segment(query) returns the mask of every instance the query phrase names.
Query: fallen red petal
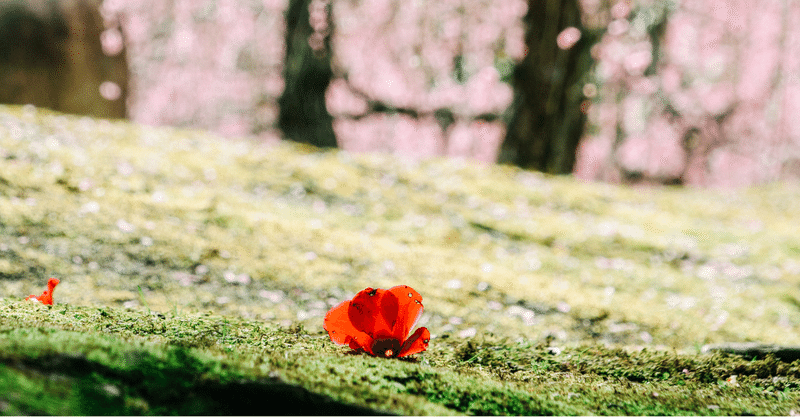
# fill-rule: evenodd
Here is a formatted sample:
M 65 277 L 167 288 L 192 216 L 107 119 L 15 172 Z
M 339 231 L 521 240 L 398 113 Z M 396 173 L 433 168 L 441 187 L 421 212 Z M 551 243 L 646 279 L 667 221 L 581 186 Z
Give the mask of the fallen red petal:
M 427 347 L 430 335 L 426 328 L 420 328 L 409 338 L 408 333 L 421 315 L 423 308 L 420 295 L 410 287 L 404 285 L 386 289 L 366 288 L 355 295 L 352 300 L 345 301 L 333 308 L 326 314 L 323 325 L 333 342 L 342 345 L 348 345 L 353 349 L 384 357 L 402 357 L 424 351 Z
M 49 305 L 53 305 L 53 293 L 56 286 L 60 281 L 56 278 L 51 277 L 48 281 L 47 288 L 40 296 L 30 295 L 24 300 L 35 299 L 44 304 Z
M 428 346 L 430 338 L 430 333 L 427 328 L 421 327 L 414 332 L 403 344 L 397 355 L 400 358 L 415 354 L 426 350 Z

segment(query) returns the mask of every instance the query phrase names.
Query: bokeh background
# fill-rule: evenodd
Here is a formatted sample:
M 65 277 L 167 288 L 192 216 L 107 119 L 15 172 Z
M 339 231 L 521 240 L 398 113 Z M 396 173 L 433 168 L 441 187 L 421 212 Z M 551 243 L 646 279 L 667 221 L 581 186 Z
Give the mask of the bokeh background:
M 787 0 L 618 0 L 146 0 L 6 0 L 0 3 L 0 103 L 31 104 L 64 112 L 108 118 L 126 118 L 139 123 L 207 129 L 231 137 L 249 136 L 268 143 L 288 140 L 354 151 L 386 152 L 418 159 L 441 155 L 512 164 L 549 173 L 572 173 L 581 179 L 630 184 L 673 184 L 715 187 L 743 186 L 800 179 L 800 23 L 800 4 Z

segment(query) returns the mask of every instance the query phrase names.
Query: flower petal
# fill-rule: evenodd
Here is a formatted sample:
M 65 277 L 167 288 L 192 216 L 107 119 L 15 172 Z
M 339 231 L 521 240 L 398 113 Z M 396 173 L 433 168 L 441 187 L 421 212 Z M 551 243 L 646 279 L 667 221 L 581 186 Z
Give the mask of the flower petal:
M 341 303 L 329 311 L 325 316 L 323 326 L 328 333 L 333 342 L 342 345 L 349 345 L 352 349 L 369 351 L 372 345 L 372 339 L 365 333 L 357 329 L 350 320 L 348 313 L 351 303 L 351 299 Z
M 401 357 L 420 352 L 426 349 L 431 335 L 426 328 L 420 328 L 407 340 L 408 334 L 421 315 L 423 308 L 420 294 L 408 286 L 397 286 L 388 290 L 372 288 L 366 288 L 355 295 L 352 300 L 345 301 L 333 308 L 326 314 L 323 325 L 333 342 L 342 345 L 349 345 L 352 349 L 365 351 L 375 356 L 390 357 Z
M 400 341 L 404 340 L 407 335 L 394 335 L 393 329 L 398 317 L 398 302 L 395 295 L 386 290 L 380 289 L 367 288 L 357 294 L 352 301 L 348 313 L 349 318 L 352 324 L 360 331 L 365 333 L 374 339 L 383 338 L 394 338 Z
M 427 349 L 430 338 L 430 333 L 426 327 L 420 327 L 404 342 L 396 357 L 400 358 L 424 351 Z
M 412 288 L 405 285 L 389 288 L 388 292 L 395 296 L 398 302 L 398 306 L 396 320 L 393 325 L 391 335 L 401 341 L 405 340 L 423 312 L 422 296 Z

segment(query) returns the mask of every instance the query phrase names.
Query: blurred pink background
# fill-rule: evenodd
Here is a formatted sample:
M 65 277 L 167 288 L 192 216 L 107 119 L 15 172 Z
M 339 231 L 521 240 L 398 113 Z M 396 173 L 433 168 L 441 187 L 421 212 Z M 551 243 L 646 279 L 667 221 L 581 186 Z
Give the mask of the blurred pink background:
M 595 65 L 577 86 L 586 98 L 579 106 L 589 118 L 577 149 L 574 175 L 580 179 L 631 184 L 677 184 L 721 187 L 740 186 L 800 178 L 800 129 L 795 121 L 800 113 L 800 4 L 786 1 L 704 0 L 578 0 L 582 11 L 582 27 L 566 27 L 552 42 L 565 51 L 587 34 L 600 41 L 590 49 Z M 356 152 L 375 151 L 404 155 L 414 159 L 445 155 L 491 163 L 497 161 L 516 94 L 509 83 L 515 65 L 527 55 L 524 18 L 529 0 L 310 0 L 308 45 L 313 51 L 329 54 L 334 75 L 324 95 L 339 148 Z M 106 57 L 125 57 L 128 69 L 127 79 L 98 81 L 97 91 L 106 101 L 125 100 L 128 118 L 139 123 L 208 129 L 229 136 L 253 136 L 267 142 L 279 141 L 277 100 L 284 91 L 283 73 L 286 60 L 286 11 L 291 0 L 153 0 L 142 2 L 119 0 L 81 0 L 98 5 L 103 27 L 98 40 Z
M 800 25 L 800 4 L 776 1 L 754 2 L 743 0 L 679 0 L 674 10 L 669 10 L 658 56 L 653 57 L 654 42 L 639 29 L 645 17 L 632 15 L 629 7 L 619 7 L 595 53 L 598 94 L 590 112 L 591 133 L 585 135 L 578 150 L 575 176 L 584 179 L 622 182 L 633 175 L 639 182 L 668 183 L 678 180 L 684 184 L 703 186 L 741 186 L 800 177 L 800 131 L 796 122 L 800 112 Z M 652 62 L 656 70 L 650 75 L 644 71 Z

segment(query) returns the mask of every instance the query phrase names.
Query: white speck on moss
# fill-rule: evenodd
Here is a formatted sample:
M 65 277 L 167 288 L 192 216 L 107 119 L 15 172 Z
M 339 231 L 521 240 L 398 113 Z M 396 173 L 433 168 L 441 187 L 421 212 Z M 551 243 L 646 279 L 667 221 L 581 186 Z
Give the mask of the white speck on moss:
M 462 282 L 458 279 L 452 279 L 448 281 L 447 281 L 445 285 L 446 288 L 451 289 L 460 289 L 462 286 Z
M 133 166 L 128 162 L 122 161 L 124 162 L 119 162 L 117 165 L 117 170 L 119 174 L 125 177 L 129 176 L 133 174 L 134 170 Z
M 458 335 L 461 338 L 465 338 L 463 339 L 474 337 L 477 333 L 477 329 L 473 327 L 466 329 L 459 332 Z
M 83 178 L 78 184 L 78 189 L 82 192 L 84 192 L 90 189 L 93 185 L 93 184 L 92 180 L 88 178 Z
M 316 199 L 312 204 L 312 210 L 317 213 L 320 214 L 324 213 L 327 209 L 327 205 L 323 200 L 319 199 Z
M 396 267 L 394 262 L 390 260 L 385 260 L 383 264 L 384 269 L 388 272 L 390 272 L 394 271 Z
M 266 299 L 272 303 L 275 304 L 281 303 L 285 297 L 285 293 L 280 290 L 262 290 L 258 292 L 259 297 Z
M 176 272 L 173 274 L 173 278 L 178 281 L 181 286 L 186 287 L 191 285 L 197 280 L 197 276 L 184 272 Z
M 532 310 L 516 305 L 512 305 L 507 310 L 507 314 L 511 317 L 519 317 L 523 321 L 526 326 L 530 326 L 535 324 L 535 314 Z
M 717 275 L 717 269 L 713 266 L 705 265 L 698 268 L 696 272 L 696 276 L 704 280 L 710 280 L 714 279 Z
M 116 386 L 112 384 L 108 383 L 107 383 L 102 386 L 103 391 L 109 396 L 114 397 L 120 396 L 119 395 L 121 394 L 121 390 Z
M 135 230 L 135 226 L 123 219 L 118 219 L 116 223 L 117 228 L 122 232 L 125 233 L 131 233 Z
M 80 210 L 81 213 L 97 213 L 100 209 L 99 203 L 95 201 L 90 201 L 82 206 Z

